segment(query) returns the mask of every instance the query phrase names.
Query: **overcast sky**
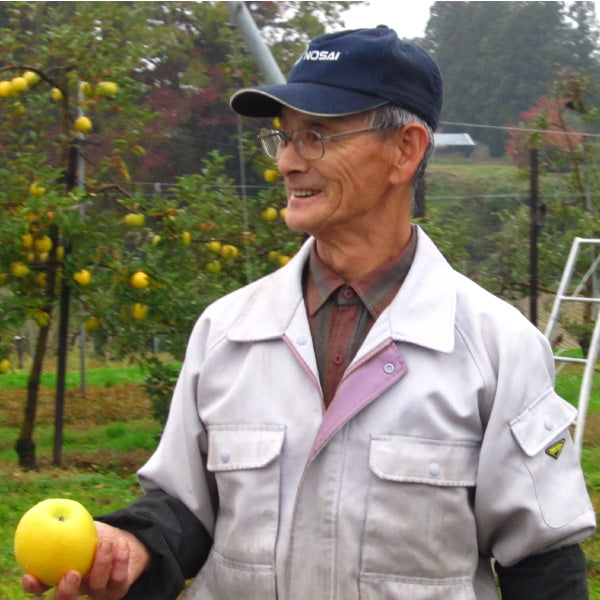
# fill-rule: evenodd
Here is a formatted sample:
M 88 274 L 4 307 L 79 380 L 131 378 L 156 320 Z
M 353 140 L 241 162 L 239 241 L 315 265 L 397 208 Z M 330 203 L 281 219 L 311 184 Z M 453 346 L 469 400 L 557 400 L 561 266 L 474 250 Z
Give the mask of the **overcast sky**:
M 423 36 L 426 24 L 429 18 L 429 9 L 433 2 L 427 1 L 405 0 L 396 0 L 392 2 L 388 0 L 370 0 L 369 6 L 358 4 L 344 13 L 344 17 L 346 28 L 351 29 L 365 27 L 374 27 L 381 24 L 387 25 L 395 30 L 401 38 L 413 38 Z
M 409 38 L 422 37 L 429 18 L 429 8 L 435 2 L 428 0 L 397 0 L 393 1 L 387 0 L 370 0 L 368 6 L 358 4 L 344 13 L 346 28 L 351 29 L 365 27 L 374 27 L 380 24 L 384 24 L 394 29 L 401 38 Z M 596 0 L 596 17 L 600 20 L 600 0 Z

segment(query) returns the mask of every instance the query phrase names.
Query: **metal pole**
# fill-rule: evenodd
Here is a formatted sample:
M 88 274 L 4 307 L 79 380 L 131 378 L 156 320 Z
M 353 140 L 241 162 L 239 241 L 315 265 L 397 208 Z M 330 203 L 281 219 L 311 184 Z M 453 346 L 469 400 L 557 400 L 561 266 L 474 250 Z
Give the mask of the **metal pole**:
M 226 2 L 231 21 L 240 31 L 248 49 L 254 58 L 259 68 L 265 79 L 267 84 L 280 84 L 285 82 L 285 79 L 270 51 L 263 39 L 257 26 L 245 3 L 243 2 Z
M 538 150 L 533 147 L 530 151 L 530 321 L 537 327 L 537 307 L 538 267 L 538 233 L 539 225 L 538 202 Z
M 85 396 L 86 390 L 85 353 L 86 339 L 86 331 L 83 322 L 80 325 L 80 387 L 82 396 Z M 85 138 L 84 133 L 78 132 L 77 137 L 78 141 L 77 154 L 77 187 L 84 188 L 85 184 L 85 160 L 81 151 Z M 83 93 L 79 84 L 78 87 L 78 116 L 84 115 L 81 105 L 83 101 Z M 79 208 L 79 213 L 82 218 L 85 216 L 85 203 L 80 203 Z
M 244 231 L 249 231 L 249 220 L 247 194 L 246 173 L 243 146 L 243 127 L 241 115 L 237 115 L 237 128 L 238 150 L 240 177 L 240 189 L 242 198 L 243 216 L 243 223 Z M 245 260 L 246 282 L 249 283 L 252 281 L 251 276 L 251 265 L 249 247 L 247 244 L 244 252 L 245 256 Z

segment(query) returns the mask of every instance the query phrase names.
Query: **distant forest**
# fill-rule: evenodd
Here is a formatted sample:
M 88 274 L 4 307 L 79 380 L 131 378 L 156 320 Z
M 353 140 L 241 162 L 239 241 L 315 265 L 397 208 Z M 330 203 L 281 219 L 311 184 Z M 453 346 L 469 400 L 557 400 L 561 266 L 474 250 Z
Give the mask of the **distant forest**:
M 493 156 L 504 155 L 507 133 L 497 128 L 518 124 L 522 113 L 535 105 L 539 98 L 556 94 L 557 79 L 568 77 L 585 77 L 586 81 L 600 82 L 599 28 L 593 2 L 522 1 L 518 2 L 484 1 L 438 1 L 433 4 L 424 37 L 417 40 L 434 55 L 441 68 L 445 85 L 445 97 L 441 129 L 446 132 L 468 132 L 475 139 L 488 145 Z M 590 89 L 586 100 L 592 107 L 600 108 L 600 89 Z M 452 123 L 483 125 L 492 127 L 469 127 Z

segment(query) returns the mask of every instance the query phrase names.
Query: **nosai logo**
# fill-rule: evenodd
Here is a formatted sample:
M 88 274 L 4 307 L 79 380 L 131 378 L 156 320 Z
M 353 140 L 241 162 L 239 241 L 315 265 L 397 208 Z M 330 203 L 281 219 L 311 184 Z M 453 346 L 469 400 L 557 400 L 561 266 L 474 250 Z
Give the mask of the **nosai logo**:
M 305 52 L 302 56 L 302 60 L 317 61 L 337 61 L 342 53 L 333 51 L 326 51 L 310 50 Z

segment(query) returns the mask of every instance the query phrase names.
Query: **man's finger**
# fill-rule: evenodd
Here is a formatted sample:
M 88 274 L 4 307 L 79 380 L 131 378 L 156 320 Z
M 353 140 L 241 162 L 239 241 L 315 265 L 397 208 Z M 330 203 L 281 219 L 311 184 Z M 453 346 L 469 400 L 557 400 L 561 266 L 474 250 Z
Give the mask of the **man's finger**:
M 90 595 L 98 594 L 106 590 L 111 574 L 113 559 L 113 551 L 114 545 L 112 541 L 107 539 L 100 539 L 94 559 L 92 567 L 87 577 L 87 586 L 90 591 Z
M 54 600 L 73 600 L 78 597 L 81 583 L 81 575 L 76 571 L 68 571 L 62 578 L 57 585 Z
M 38 579 L 33 576 L 29 574 L 25 574 L 22 579 L 22 586 L 25 591 L 30 594 L 40 595 L 49 588 L 41 583 Z
M 120 538 L 116 541 L 113 557 L 113 562 L 112 569 L 108 584 L 108 590 L 111 598 L 120 598 L 128 591 L 129 585 L 128 579 L 129 569 L 130 550 L 129 545 L 125 539 Z

